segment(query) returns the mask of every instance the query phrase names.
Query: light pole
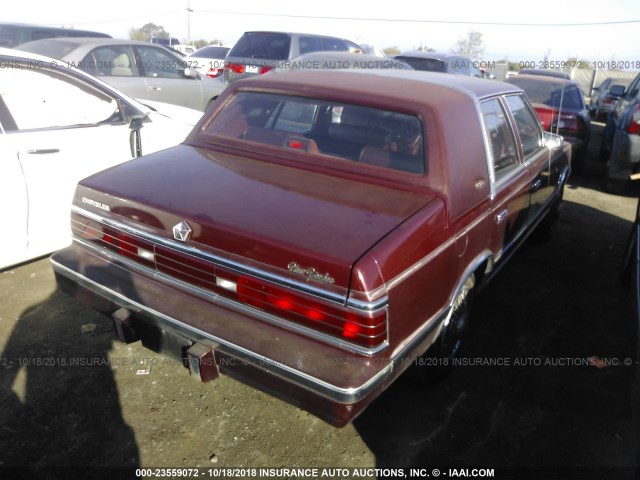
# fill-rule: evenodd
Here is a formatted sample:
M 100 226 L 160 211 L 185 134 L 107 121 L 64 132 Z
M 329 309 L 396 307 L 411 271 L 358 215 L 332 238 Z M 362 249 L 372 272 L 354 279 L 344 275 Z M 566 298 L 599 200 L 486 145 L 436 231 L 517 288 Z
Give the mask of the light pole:
M 190 19 L 190 15 L 192 11 L 193 13 L 193 9 L 190 8 L 190 0 L 187 0 L 187 9 L 186 7 L 187 13 L 187 43 L 191 45 L 191 38 Z

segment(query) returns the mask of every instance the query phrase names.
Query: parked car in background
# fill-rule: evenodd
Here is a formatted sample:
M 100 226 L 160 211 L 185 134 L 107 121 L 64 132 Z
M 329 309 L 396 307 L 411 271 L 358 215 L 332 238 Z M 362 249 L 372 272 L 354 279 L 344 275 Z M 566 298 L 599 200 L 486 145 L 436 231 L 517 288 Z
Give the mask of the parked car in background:
M 606 171 L 604 185 L 607 190 L 618 192 L 624 189 L 628 183 L 629 175 L 640 171 L 640 74 L 633 79 L 627 88 L 620 85 L 611 86 L 610 95 L 620 98 L 614 105 L 608 116 L 601 145 L 601 159 L 606 160 Z
M 13 48 L 28 42 L 47 38 L 66 37 L 86 37 L 111 38 L 111 36 L 104 33 L 85 30 L 29 24 L 17 23 L 0 23 L 0 47 Z
M 386 53 L 382 50 L 382 48 L 377 45 L 365 43 L 359 43 L 362 49 L 362 53 L 379 57 L 387 57 Z
M 121 339 L 172 349 L 189 364 L 193 375 L 208 381 L 223 373 L 271 393 L 340 426 L 352 420 L 420 356 L 415 375 L 428 378 L 434 365 L 451 364 L 459 351 L 462 329 L 468 324 L 470 300 L 534 230 L 547 234 L 557 217 L 570 168 L 562 138 L 545 132 L 521 90 L 511 85 L 459 76 L 392 70 L 294 70 L 258 76 L 232 84 L 182 145 L 141 158 L 82 180 L 77 189 L 71 215 L 75 236 L 73 245 L 53 255 L 52 264 L 61 289 L 111 315 Z
M 133 98 L 168 103 L 201 110 L 205 110 L 210 103 L 218 97 L 225 87 L 223 82 L 200 75 L 195 69 L 190 68 L 184 58 L 162 46 L 140 41 L 109 39 L 77 38 L 39 40 L 20 45 L 19 49 L 25 51 L 56 58 L 102 79 Z
M 338 52 L 314 52 L 299 56 L 289 62 L 285 62 L 278 70 L 332 69 L 389 69 L 414 70 L 411 66 L 403 61 L 391 58 L 358 53 Z
M 410 52 L 404 52 L 394 57 L 395 59 L 400 60 L 411 65 L 414 70 L 448 73 L 483 78 L 485 73 L 476 67 L 471 59 L 460 55 L 443 52 L 417 51 Z
M 519 70 L 518 74 L 529 75 L 534 75 L 551 77 L 569 80 L 571 80 L 571 76 L 567 73 L 563 71 L 559 70 L 546 69 L 528 68 L 523 69 Z
M 183 140 L 201 116 L 201 112 L 154 102 L 153 107 L 140 104 L 87 74 L 59 63 L 52 65 L 52 59 L 36 56 L 15 50 L 0 49 L 0 133 L 0 201 L 3 223 L 11 232 L 0 239 L 0 269 L 51 252 L 71 243 L 71 235 L 68 218 L 68 210 L 77 182 L 92 173 L 128 160 L 143 153 L 150 153 L 175 145 Z
M 523 89 L 529 99 L 532 103 L 544 129 L 547 131 L 561 135 L 572 144 L 572 169 L 578 173 L 583 169 L 590 137 L 590 117 L 587 110 L 582 93 L 576 82 L 566 79 L 542 75 L 532 75 L 520 74 L 506 79 L 505 82 L 515 85 Z
M 186 59 L 189 66 L 196 69 L 201 75 L 205 75 L 211 78 L 215 78 L 222 77 L 224 70 L 224 64 L 226 57 L 230 50 L 230 47 L 210 45 L 202 48 L 193 53 Z
M 228 84 L 240 79 L 263 74 L 275 68 L 283 67 L 287 62 L 301 55 L 317 51 L 350 52 L 362 53 L 362 49 L 358 44 L 346 39 L 329 36 L 298 33 L 251 31 L 243 34 L 228 54 L 225 62 L 224 81 Z
M 175 46 L 180 45 L 180 43 L 179 39 L 173 37 L 163 38 L 155 37 L 150 39 L 149 38 L 149 42 L 154 44 L 161 45 L 167 47 L 172 48 Z
M 196 49 L 193 45 L 177 44 L 179 45 L 174 45 L 170 47 L 172 49 L 176 51 L 185 56 L 188 56 L 192 54 L 196 51 Z
M 602 119 L 604 117 L 610 112 L 614 103 L 618 100 L 618 96 L 611 95 L 610 90 L 614 85 L 620 85 L 624 87 L 628 86 L 632 79 L 619 79 L 608 77 L 597 87 L 594 87 L 593 90 L 588 107 L 590 112 L 596 120 Z

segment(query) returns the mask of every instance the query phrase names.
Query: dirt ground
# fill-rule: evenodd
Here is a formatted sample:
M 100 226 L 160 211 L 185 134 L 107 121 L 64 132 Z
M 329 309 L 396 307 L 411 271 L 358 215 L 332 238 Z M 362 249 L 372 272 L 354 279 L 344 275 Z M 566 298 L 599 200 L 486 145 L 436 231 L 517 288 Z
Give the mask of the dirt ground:
M 506 478 L 507 472 L 529 472 L 533 478 L 556 478 L 557 472 L 578 472 L 580 478 L 634 478 L 638 449 L 637 402 L 631 402 L 635 381 L 637 329 L 632 323 L 628 303 L 629 292 L 618 281 L 619 266 L 636 205 L 638 188 L 633 188 L 625 195 L 610 195 L 599 190 L 603 166 L 592 156 L 583 175 L 570 178 L 561 219 L 552 240 L 543 244 L 529 241 L 476 300 L 472 320 L 459 365 L 449 377 L 431 386 L 417 386 L 404 376 L 349 426 L 337 430 L 305 412 L 224 376 L 209 385 L 192 380 L 180 362 L 147 350 L 137 343 L 125 345 L 116 341 L 109 321 L 57 291 L 47 258 L 0 273 L 0 478 L 21 472 L 10 467 L 31 465 L 52 473 L 51 467 L 224 468 L 228 467 L 435 468 L 451 476 L 450 468 L 495 468 L 496 478 Z M 591 153 L 597 153 L 600 125 L 595 125 Z

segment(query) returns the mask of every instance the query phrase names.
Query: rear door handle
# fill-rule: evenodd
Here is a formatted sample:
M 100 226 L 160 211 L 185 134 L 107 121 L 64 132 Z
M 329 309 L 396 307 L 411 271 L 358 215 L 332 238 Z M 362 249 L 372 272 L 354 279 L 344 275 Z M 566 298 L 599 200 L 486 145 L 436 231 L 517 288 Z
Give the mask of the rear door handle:
M 150 86 L 150 89 L 154 91 L 161 91 L 162 89 L 161 87 L 157 86 Z
M 506 210 L 504 210 L 496 215 L 495 217 L 496 223 L 500 224 L 503 220 L 504 221 L 508 214 L 508 210 L 504 209 Z

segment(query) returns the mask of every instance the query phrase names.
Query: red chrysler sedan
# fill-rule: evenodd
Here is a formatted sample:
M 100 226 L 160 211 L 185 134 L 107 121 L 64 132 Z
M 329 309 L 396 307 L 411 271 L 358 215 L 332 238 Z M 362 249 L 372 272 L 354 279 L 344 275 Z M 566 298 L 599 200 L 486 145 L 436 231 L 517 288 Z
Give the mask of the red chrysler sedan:
M 544 132 L 521 89 L 499 82 L 434 73 L 385 70 L 276 71 L 232 84 L 210 109 L 183 144 L 96 174 L 78 184 L 71 215 L 75 243 L 51 258 L 61 288 L 111 316 L 119 338 L 128 342 L 140 339 L 149 348 L 174 351 L 188 364 L 192 374 L 209 381 L 224 373 L 303 408 L 339 427 L 348 423 L 413 363 L 424 364 L 418 374 L 429 378 L 429 365 L 448 366 L 459 347 L 461 326 L 469 319 L 469 301 L 535 228 L 549 233 L 560 209 L 564 184 L 570 172 L 568 149 L 559 137 Z M 431 362 L 413 362 L 424 355 Z

